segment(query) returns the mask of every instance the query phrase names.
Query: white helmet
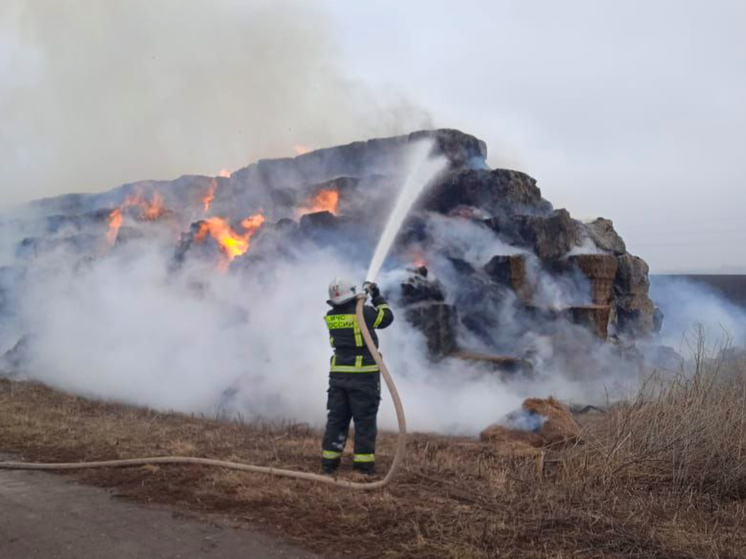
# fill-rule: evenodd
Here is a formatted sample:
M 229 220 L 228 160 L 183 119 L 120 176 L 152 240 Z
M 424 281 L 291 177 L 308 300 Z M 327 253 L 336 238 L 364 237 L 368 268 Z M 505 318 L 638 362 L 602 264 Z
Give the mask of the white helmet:
M 332 305 L 340 305 L 352 300 L 356 297 L 356 287 L 353 282 L 347 279 L 334 278 L 329 285 L 329 300 Z

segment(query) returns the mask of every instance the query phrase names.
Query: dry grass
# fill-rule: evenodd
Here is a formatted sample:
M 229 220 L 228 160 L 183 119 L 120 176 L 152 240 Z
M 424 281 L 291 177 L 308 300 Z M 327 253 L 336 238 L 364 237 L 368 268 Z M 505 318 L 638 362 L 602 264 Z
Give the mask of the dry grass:
M 573 456 L 573 463 L 584 466 L 580 474 L 611 488 L 620 483 L 634 482 L 669 488 L 681 495 L 705 495 L 722 501 L 746 499 L 746 362 L 720 359 L 695 360 L 693 373 L 656 374 L 650 377 L 634 401 L 614 406 L 603 422 L 587 435 L 585 447 Z
M 115 488 L 117 493 L 135 501 L 167 503 L 203 513 L 217 513 L 255 525 L 327 556 L 443 558 L 615 557 L 704 558 L 746 557 L 746 471 L 743 460 L 746 449 L 746 369 L 702 357 L 693 375 L 651 380 L 636 401 L 613 407 L 608 413 L 585 425 L 582 436 L 586 444 L 546 449 L 543 476 L 537 478 L 535 458 L 506 457 L 494 446 L 474 440 L 422 435 L 411 436 L 405 469 L 391 489 L 371 494 L 353 493 L 305 483 L 198 467 L 153 467 L 124 470 L 96 470 L 74 474 L 88 483 Z M 211 456 L 313 471 L 318 468 L 319 434 L 302 425 L 275 425 L 231 423 L 90 401 L 60 393 L 36 384 L 0 381 L 0 450 L 38 461 L 72 461 L 172 454 Z M 380 452 L 385 458 L 393 453 L 395 437 L 383 434 Z

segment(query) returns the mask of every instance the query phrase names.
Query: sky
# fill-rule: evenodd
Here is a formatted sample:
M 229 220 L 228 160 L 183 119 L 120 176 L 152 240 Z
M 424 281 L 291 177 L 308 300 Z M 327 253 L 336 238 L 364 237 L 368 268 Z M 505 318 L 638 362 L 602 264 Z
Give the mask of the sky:
M 185 173 L 217 174 L 221 169 L 235 170 L 259 158 L 293 155 L 296 144 L 314 148 L 428 127 L 457 128 L 482 138 L 489 145 L 489 164 L 521 170 L 535 177 L 546 198 L 578 218 L 610 217 L 632 251 L 646 259 L 654 272 L 746 272 L 746 192 L 746 3 L 741 0 L 617 1 L 432 1 L 170 0 L 4 0 L 0 15 L 0 209 L 28 199 L 74 191 L 102 191 L 133 180 L 174 178 Z

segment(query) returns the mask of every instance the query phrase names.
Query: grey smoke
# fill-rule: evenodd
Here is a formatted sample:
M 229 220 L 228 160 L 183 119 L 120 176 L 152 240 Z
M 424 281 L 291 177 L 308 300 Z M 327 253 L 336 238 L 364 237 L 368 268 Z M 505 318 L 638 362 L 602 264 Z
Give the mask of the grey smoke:
M 701 328 L 708 344 L 714 347 L 724 344 L 732 344 L 737 346 L 746 347 L 746 308 L 739 306 L 728 301 L 720 294 L 703 284 L 682 278 L 652 276 L 651 281 L 651 295 L 666 315 L 660 335 L 661 342 L 683 353 L 688 351 L 687 343 L 694 331 Z
M 188 259 L 177 273 L 172 270 L 173 238 L 167 224 L 159 225 L 144 238 L 132 240 L 95 259 L 81 258 L 78 252 L 64 247 L 38 255 L 24 278 L 7 277 L 15 286 L 14 312 L 0 320 L 0 354 L 26 335 L 32 351 L 25 366 L 27 376 L 74 393 L 165 409 L 212 414 L 221 413 L 323 424 L 325 389 L 329 351 L 323 318 L 326 308 L 323 295 L 331 274 L 363 278 L 367 262 L 355 263 L 332 249 L 287 246 L 292 258 L 278 258 L 265 267 L 261 260 L 248 262 L 232 274 L 221 273 L 212 262 Z M 413 430 L 474 434 L 518 407 L 525 397 L 554 397 L 581 403 L 603 403 L 607 392 L 617 398 L 638 385 L 635 370 L 619 358 L 611 344 L 601 343 L 582 328 L 568 324 L 547 332 L 533 332 L 527 318 L 520 317 L 489 333 L 512 354 L 530 351 L 535 375 L 506 380 L 460 359 L 428 362 L 424 336 L 405 322 L 401 309 L 393 302 L 399 318 L 381 337 L 384 355 L 397 380 Z M 475 266 L 482 266 L 489 255 L 515 253 L 517 249 L 499 242 L 481 226 L 458 217 L 432 216 L 428 224 L 437 244 L 430 248 L 436 254 L 466 257 Z M 740 316 L 720 301 L 696 291 L 680 291 L 675 285 L 662 294 L 654 293 L 669 314 L 664 341 L 687 327 L 689 321 L 706 316 L 737 326 Z M 402 278 L 402 268 L 388 268 L 379 276 L 384 291 L 395 295 Z M 431 273 L 443 281 L 450 293 L 458 293 L 460 286 L 449 281 L 447 264 L 435 258 Z M 577 283 L 560 281 L 552 285 L 560 302 L 576 297 Z M 502 301 L 476 300 L 476 305 L 493 305 L 488 312 L 511 313 L 509 298 Z M 396 421 L 388 398 L 384 397 L 381 427 L 393 428 Z M 479 349 L 478 341 L 466 339 L 465 349 Z M 13 222 L 5 222 L 2 231 L 14 231 Z
M 346 77 L 340 66 L 333 25 L 308 3 L 286 1 L 242 3 L 112 1 L 103 3 L 10 0 L 0 6 L 0 176 L 3 206 L 37 196 L 80 190 L 99 190 L 130 180 L 233 170 L 261 157 L 291 154 L 295 144 L 317 147 L 424 127 L 429 121 L 427 114 L 396 93 L 371 89 Z M 41 351 L 34 353 L 28 368 L 33 377 L 74 392 L 160 408 L 211 413 L 217 410 L 322 423 L 324 414 L 325 365 L 329 355 L 323 323 L 323 290 L 333 274 L 362 278 L 365 270 L 323 249 L 297 255 L 293 265 L 281 264 L 265 275 L 223 275 L 192 263 L 176 278 L 167 272 L 174 245 L 165 238 L 157 242 L 136 241 L 96 261 L 83 261 L 61 249 L 39 260 L 31 277 L 8 279 L 25 286 L 12 321 L 0 323 L 0 353 L 12 346 L 22 334 L 30 333 Z M 619 368 L 611 350 L 575 328 L 559 333 L 580 348 L 593 347 L 592 356 L 609 370 L 589 380 L 590 372 L 558 359 L 550 335 L 527 334 L 519 321 L 508 330 L 489 333 L 502 339 L 507 351 L 531 349 L 538 376 L 508 383 L 456 359 L 433 364 L 426 361 L 424 339 L 400 318 L 382 337 L 385 355 L 399 381 L 411 423 L 415 429 L 473 433 L 512 410 L 528 395 L 593 401 L 610 385 L 637 380 Z M 728 323 L 736 336 L 743 316 L 698 291 L 681 291 L 675 286 L 665 293 L 653 293 L 668 314 L 663 339 L 672 340 L 703 314 L 716 323 Z M 458 233 L 437 250 L 458 252 L 477 268 L 493 255 L 515 253 L 480 226 L 451 218 L 428 226 Z M 557 308 L 577 299 L 577 281 L 554 282 L 536 272 L 543 302 Z M 0 264 L 15 261 L 16 241 L 34 232 L 10 215 L 0 225 Z M 450 289 L 446 264 L 435 262 L 435 271 Z M 393 414 L 385 397 L 383 426 L 393 426 Z M 638 173 L 632 165 L 620 168 L 602 160 L 617 172 Z M 383 286 L 394 291 L 398 279 L 382 277 Z M 509 300 L 489 310 L 507 313 Z M 555 103 L 537 86 L 533 93 Z
M 316 148 L 376 135 L 391 135 L 430 125 L 428 114 L 392 89 L 374 90 L 346 76 L 341 66 L 335 30 L 327 14 L 312 4 L 293 0 L 240 2 L 113 0 L 92 3 L 81 0 L 6 0 L 0 7 L 0 179 L 2 190 L 0 209 L 28 199 L 74 191 L 99 191 L 133 180 L 171 178 L 184 174 L 216 174 L 223 168 L 232 171 L 260 158 L 292 155 L 295 144 Z

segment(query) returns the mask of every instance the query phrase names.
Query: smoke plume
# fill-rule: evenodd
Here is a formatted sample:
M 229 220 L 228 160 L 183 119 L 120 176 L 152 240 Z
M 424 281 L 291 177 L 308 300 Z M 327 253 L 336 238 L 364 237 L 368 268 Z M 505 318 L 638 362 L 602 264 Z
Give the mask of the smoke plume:
M 260 158 L 292 155 L 297 151 L 344 143 L 364 136 L 389 135 L 429 126 L 429 115 L 393 91 L 375 91 L 346 77 L 340 69 L 335 32 L 327 15 L 307 2 L 293 0 L 240 2 L 115 0 L 91 3 L 80 0 L 7 0 L 0 7 L 0 169 L 1 205 L 6 207 L 28 199 L 74 191 L 95 191 L 145 177 L 166 179 L 185 174 L 217 174 L 223 169 L 234 170 Z
M 670 277 L 654 277 L 651 283 L 651 292 L 658 302 L 666 315 L 666 320 L 660 335 L 660 342 L 684 353 L 688 352 L 687 341 L 694 329 L 700 330 L 706 337 L 708 343 L 714 346 L 731 345 L 746 347 L 746 309 L 730 302 L 712 289 L 703 284 L 693 282 L 684 278 L 678 278 Z

